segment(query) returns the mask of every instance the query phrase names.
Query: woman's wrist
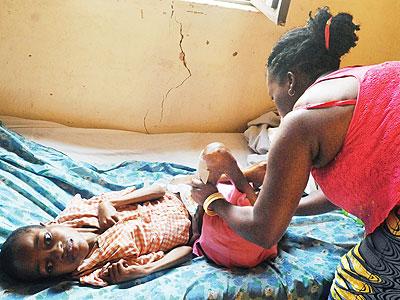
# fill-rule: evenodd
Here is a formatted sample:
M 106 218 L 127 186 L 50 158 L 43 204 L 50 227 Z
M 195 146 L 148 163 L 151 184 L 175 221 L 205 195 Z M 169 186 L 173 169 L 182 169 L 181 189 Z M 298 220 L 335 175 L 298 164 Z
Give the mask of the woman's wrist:
M 230 203 L 225 200 L 225 199 L 218 201 L 211 202 L 209 206 L 209 209 L 218 214 L 220 214 L 217 212 L 221 212 L 223 209 L 225 207 Z
M 225 200 L 223 195 L 219 192 L 214 192 L 216 193 L 211 194 L 207 197 L 203 203 L 203 208 L 206 214 L 210 216 L 214 216 L 217 214 L 211 209 L 209 209 L 209 207 L 213 202 L 218 201 Z

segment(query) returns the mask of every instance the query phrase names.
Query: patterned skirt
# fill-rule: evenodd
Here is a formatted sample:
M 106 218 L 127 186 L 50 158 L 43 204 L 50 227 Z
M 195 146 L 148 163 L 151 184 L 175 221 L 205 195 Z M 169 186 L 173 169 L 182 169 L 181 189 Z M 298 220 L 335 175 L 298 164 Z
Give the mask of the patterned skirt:
M 373 233 L 369 235 L 342 257 L 341 261 L 336 271 L 334 281 L 331 287 L 329 299 L 350 300 L 389 299 L 400 299 L 400 210 L 397 206 L 389 215 L 385 221 Z

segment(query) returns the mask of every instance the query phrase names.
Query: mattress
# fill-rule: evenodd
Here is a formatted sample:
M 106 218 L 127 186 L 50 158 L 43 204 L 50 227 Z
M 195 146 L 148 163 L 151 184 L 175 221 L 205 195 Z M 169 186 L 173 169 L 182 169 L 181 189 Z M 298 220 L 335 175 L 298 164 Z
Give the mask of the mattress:
M 196 168 L 200 151 L 208 144 L 216 141 L 224 143 L 232 152 L 241 167 L 247 166 L 247 156 L 252 153 L 242 133 L 188 133 L 166 134 L 147 134 L 128 131 L 101 129 L 76 128 L 66 126 L 53 122 L 26 119 L 8 116 L 0 116 L 2 123 L 13 131 L 41 144 L 58 150 L 66 154 L 75 160 L 84 161 L 96 165 L 101 165 L 111 163 L 117 163 L 129 160 L 134 160 L 171 162 Z
M 159 180 L 170 180 L 179 175 L 193 174 L 200 150 L 209 142 L 222 141 L 230 148 L 243 167 L 249 152 L 246 142 L 241 134 L 221 133 L 205 134 L 193 133 L 158 135 L 148 135 L 123 131 L 73 128 L 50 122 L 34 121 L 8 117 L 0 117 L 3 124 L 0 129 L 0 244 L 4 241 L 7 235 L 17 227 L 51 220 L 62 210 L 74 194 L 79 193 L 85 197 L 134 185 L 138 187 Z M 41 299 L 46 298 L 79 299 L 97 298 L 118 299 L 322 299 L 326 296 L 341 256 L 362 237 L 363 229 L 352 217 L 337 211 L 319 216 L 294 218 L 280 243 L 278 257 L 250 269 L 228 269 L 220 267 L 201 257 L 195 258 L 181 266 L 155 273 L 147 277 L 99 289 L 80 285 L 74 281 L 53 282 L 28 285 L 10 281 L 0 274 L 0 296 L 9 299 L 20 298 Z

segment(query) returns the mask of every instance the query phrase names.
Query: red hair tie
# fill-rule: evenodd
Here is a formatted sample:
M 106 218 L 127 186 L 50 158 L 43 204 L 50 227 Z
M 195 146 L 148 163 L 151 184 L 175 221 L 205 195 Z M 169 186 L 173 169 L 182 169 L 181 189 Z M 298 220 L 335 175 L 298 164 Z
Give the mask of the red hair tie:
M 331 17 L 327 20 L 325 28 L 325 44 L 326 50 L 329 50 L 330 44 L 330 27 L 332 19 L 332 17 Z

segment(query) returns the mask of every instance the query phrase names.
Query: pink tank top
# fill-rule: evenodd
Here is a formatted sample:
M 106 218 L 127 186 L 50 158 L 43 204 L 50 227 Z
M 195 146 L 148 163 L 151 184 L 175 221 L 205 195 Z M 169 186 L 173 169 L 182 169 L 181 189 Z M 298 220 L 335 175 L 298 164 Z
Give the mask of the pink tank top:
M 359 91 L 357 99 L 330 102 L 321 104 L 307 106 L 306 109 L 313 109 L 339 105 L 355 104 L 353 115 L 342 148 L 333 161 L 323 168 L 312 168 L 312 174 L 326 196 L 333 203 L 358 217 L 364 222 L 366 234 L 372 233 L 384 220 L 392 209 L 400 202 L 400 62 L 387 62 L 382 64 L 362 67 L 351 67 L 338 70 L 318 80 L 314 84 L 329 79 L 352 76 L 359 80 Z

